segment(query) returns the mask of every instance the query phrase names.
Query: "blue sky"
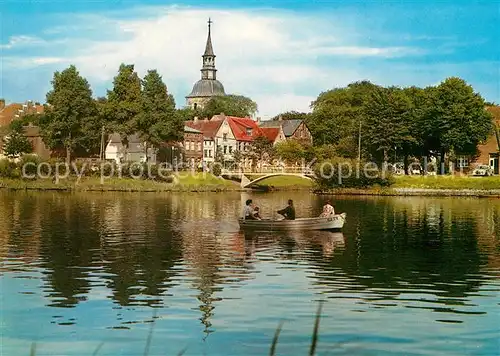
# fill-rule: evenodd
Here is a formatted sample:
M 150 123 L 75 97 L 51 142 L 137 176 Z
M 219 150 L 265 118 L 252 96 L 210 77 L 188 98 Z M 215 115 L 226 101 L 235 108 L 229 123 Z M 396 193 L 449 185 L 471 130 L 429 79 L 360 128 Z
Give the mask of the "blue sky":
M 194 82 L 200 78 L 201 56 L 205 45 L 208 16 L 213 20 L 213 39 L 218 75 L 227 92 L 249 96 L 259 104 L 259 113 L 264 119 L 286 110 L 307 111 L 310 103 L 320 92 L 359 80 L 369 80 L 382 85 L 419 86 L 434 85 L 450 76 L 460 76 L 468 82 L 488 101 L 500 102 L 500 2 L 448 1 L 315 1 L 245 1 L 191 1 L 183 2 L 155 1 L 71 1 L 21 1 L 3 0 L 0 12 L 0 49 L 1 53 L 0 96 L 9 102 L 31 100 L 44 102 L 54 72 L 74 64 L 89 81 L 96 96 L 106 95 L 120 63 L 133 63 L 141 76 L 150 68 L 158 69 L 178 105 L 182 106 Z

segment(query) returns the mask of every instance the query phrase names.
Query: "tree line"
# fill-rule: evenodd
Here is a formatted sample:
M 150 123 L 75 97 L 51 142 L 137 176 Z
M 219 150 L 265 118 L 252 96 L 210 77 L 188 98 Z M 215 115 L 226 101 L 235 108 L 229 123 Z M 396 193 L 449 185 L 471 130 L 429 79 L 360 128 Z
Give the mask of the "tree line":
M 393 86 L 384 87 L 365 81 L 352 83 L 345 87 L 332 89 L 321 93 L 311 105 L 311 113 L 288 112 L 276 116 L 272 119 L 304 119 L 311 131 L 316 148 L 328 146 L 335 156 L 349 158 L 361 158 L 379 163 L 402 159 L 407 170 L 411 158 L 436 157 L 441 163 L 447 159 L 452 160 L 459 155 L 476 156 L 479 143 L 486 140 L 493 131 L 493 116 L 485 109 L 489 104 L 463 80 L 455 77 L 444 79 L 439 85 L 420 88 L 415 86 L 403 88 Z M 299 152 L 305 147 L 298 147 Z
M 201 111 L 188 108 L 176 108 L 174 97 L 168 93 L 166 85 L 157 70 L 148 70 L 144 78 L 140 78 L 132 64 L 121 64 L 113 81 L 113 86 L 104 97 L 94 98 L 89 82 L 80 74 L 74 64 L 60 72 L 55 72 L 51 82 L 52 88 L 46 95 L 43 115 L 27 114 L 20 120 L 14 120 L 8 130 L 3 150 L 7 156 L 14 157 L 33 151 L 31 145 L 24 134 L 24 127 L 30 123 L 39 127 L 41 136 L 45 144 L 52 150 L 64 152 L 68 163 L 76 155 L 95 155 L 106 150 L 102 146 L 104 139 L 113 133 L 119 134 L 126 156 L 128 147 L 128 138 L 134 134 L 138 135 L 143 143 L 146 156 L 149 148 L 159 148 L 165 143 L 183 140 L 184 121 L 193 119 L 195 116 L 208 117 L 225 112 L 229 115 L 242 116 L 253 115 L 257 110 L 257 104 L 250 99 L 240 95 L 229 95 L 225 97 L 213 97 Z

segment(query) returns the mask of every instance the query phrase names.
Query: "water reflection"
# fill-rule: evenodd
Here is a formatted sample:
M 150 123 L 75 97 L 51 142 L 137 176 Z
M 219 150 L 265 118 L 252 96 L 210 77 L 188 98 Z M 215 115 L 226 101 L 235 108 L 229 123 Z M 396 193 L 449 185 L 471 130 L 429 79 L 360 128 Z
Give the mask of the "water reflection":
M 270 262 L 280 267 L 272 273 L 279 275 L 285 269 L 304 272 L 309 284 L 306 288 L 327 298 L 351 298 L 357 305 L 384 308 L 400 306 L 448 314 L 435 320 L 461 321 L 449 315 L 486 313 L 469 299 L 481 294 L 481 287 L 500 274 L 500 200 L 409 198 L 375 198 L 333 197 L 337 212 L 347 212 L 347 223 L 342 233 L 320 232 L 260 233 L 240 232 L 236 220 L 249 194 L 172 194 L 168 195 L 4 193 L 0 194 L 0 258 L 4 261 L 0 269 L 1 275 L 16 278 L 36 278 L 33 273 L 40 270 L 44 286 L 41 290 L 49 308 L 74 308 L 98 291 L 106 294 L 116 307 L 148 307 L 181 309 L 188 302 L 180 297 L 179 290 L 190 290 L 182 298 L 196 298 L 196 312 L 205 337 L 217 330 L 212 323 L 217 316 L 217 307 L 230 300 L 231 291 L 252 283 Z M 252 194 L 265 216 L 270 217 L 291 198 L 295 200 L 298 216 L 312 216 L 319 214 L 325 198 L 302 193 L 284 194 Z M 280 280 L 284 287 L 290 281 Z

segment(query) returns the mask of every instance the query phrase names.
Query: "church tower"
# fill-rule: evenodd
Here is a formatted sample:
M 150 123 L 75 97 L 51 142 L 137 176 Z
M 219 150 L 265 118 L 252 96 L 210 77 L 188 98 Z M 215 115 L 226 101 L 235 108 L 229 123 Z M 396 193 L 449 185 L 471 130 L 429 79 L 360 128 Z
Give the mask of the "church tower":
M 210 18 L 208 21 L 208 35 L 204 53 L 202 56 L 202 60 L 201 79 L 195 83 L 190 94 L 186 98 L 186 105 L 194 109 L 202 109 L 205 103 L 209 101 L 212 96 L 222 96 L 226 95 L 222 83 L 216 79 L 217 70 L 215 67 L 215 55 L 213 49 L 211 38 L 211 26 L 212 22 Z

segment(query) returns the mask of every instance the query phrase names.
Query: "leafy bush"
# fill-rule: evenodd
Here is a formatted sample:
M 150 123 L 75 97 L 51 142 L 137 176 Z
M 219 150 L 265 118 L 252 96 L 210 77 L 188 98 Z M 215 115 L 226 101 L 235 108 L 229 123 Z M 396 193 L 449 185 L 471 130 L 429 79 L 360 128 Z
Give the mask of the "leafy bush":
M 23 178 L 27 176 L 32 176 L 33 178 L 31 179 L 36 179 L 37 170 L 39 165 L 42 161 L 39 156 L 32 154 L 26 154 L 28 155 L 23 155 L 18 163 L 18 166 L 21 171 Z
M 359 162 L 353 159 L 336 158 L 324 161 L 316 165 L 314 169 L 319 187 L 324 189 L 339 188 L 369 188 L 377 185 L 383 187 L 391 186 L 394 182 L 392 174 L 386 169 L 367 162 Z
M 219 177 L 222 173 L 222 166 L 221 168 L 220 164 L 216 164 L 212 166 L 211 172 L 214 176 Z
M 17 168 L 17 164 L 15 162 L 11 161 L 8 159 L 1 159 L 0 162 L 0 177 L 7 178 L 14 178 L 19 175 L 16 172 Z

